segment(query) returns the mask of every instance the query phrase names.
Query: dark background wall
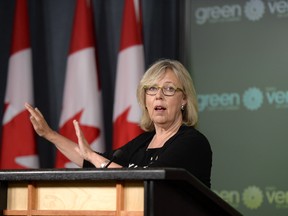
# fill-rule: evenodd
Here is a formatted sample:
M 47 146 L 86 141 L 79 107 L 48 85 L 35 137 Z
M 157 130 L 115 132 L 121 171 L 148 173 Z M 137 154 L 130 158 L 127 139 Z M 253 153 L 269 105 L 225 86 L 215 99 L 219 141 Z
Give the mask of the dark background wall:
M 42 112 L 45 116 L 48 123 L 53 129 L 57 130 L 60 117 L 67 59 L 75 5 L 75 0 L 28 0 L 29 7 L 31 42 L 33 58 L 34 92 L 35 100 L 35 104 Z M 115 76 L 118 50 L 119 46 L 124 0 L 93 0 L 94 18 L 97 45 L 98 59 L 98 65 L 100 73 L 103 91 L 103 105 L 106 136 L 106 145 L 108 149 L 111 147 L 112 122 Z M 181 20 L 179 11 L 180 9 L 180 2 L 176 0 L 146 0 L 142 2 L 143 26 L 143 33 L 145 56 L 145 63 L 146 67 L 159 58 L 168 58 L 179 59 L 180 33 Z M 7 71 L 14 13 L 15 0 L 0 0 L 0 103 L 0 119 L 2 119 L 3 113 L 3 107 L 6 83 Z M 38 148 L 40 156 L 40 164 L 42 168 L 54 167 L 55 147 L 41 138 L 37 136 Z

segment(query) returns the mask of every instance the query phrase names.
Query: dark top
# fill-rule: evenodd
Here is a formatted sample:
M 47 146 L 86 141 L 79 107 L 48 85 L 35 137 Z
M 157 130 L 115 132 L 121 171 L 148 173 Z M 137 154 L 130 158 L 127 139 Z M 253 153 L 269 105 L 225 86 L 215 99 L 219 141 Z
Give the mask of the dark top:
M 155 134 L 155 131 L 151 132 L 146 132 L 138 136 L 120 148 L 123 152 L 113 161 L 125 167 L 133 168 L 140 167 L 163 167 L 184 168 L 209 187 L 211 186 L 210 180 L 212 163 L 212 153 L 210 145 L 206 137 L 193 127 L 182 125 L 176 134 L 171 137 L 161 148 L 157 148 L 149 149 L 147 148 L 152 139 Z M 107 152 L 101 155 L 111 160 L 113 152 Z M 93 167 L 95 166 L 87 161 L 84 161 L 83 167 Z

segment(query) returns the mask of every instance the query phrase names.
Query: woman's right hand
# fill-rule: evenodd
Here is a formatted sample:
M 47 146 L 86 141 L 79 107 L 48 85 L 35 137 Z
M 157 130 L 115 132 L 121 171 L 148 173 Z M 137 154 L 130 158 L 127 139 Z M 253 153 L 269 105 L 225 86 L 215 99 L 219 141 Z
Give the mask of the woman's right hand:
M 49 135 L 54 133 L 54 132 L 49 126 L 46 121 L 44 117 L 38 108 L 35 108 L 30 105 L 31 104 L 25 103 L 25 108 L 29 111 L 30 115 L 30 120 L 32 124 L 34 129 L 38 135 L 45 138 L 49 140 Z
M 83 163 L 83 156 L 88 159 L 88 155 L 91 155 L 89 149 L 86 145 L 81 145 L 82 149 L 80 151 L 78 144 L 67 138 L 67 137 L 63 136 L 50 128 L 41 112 L 36 108 L 32 107 L 29 103 L 25 103 L 25 108 L 27 109 L 31 116 L 30 115 L 30 120 L 32 124 L 34 129 L 38 135 L 46 139 L 55 145 L 57 149 L 71 161 L 75 163 L 77 166 L 81 167 Z M 85 140 L 84 136 L 81 140 L 83 141 Z

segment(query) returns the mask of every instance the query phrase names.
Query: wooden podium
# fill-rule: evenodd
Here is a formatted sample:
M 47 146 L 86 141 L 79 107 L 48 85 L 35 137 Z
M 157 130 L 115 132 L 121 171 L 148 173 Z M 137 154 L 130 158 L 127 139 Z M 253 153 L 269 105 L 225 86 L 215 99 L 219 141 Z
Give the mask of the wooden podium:
M 163 168 L 152 169 L 56 169 L 24 170 L 0 170 L 0 215 L 20 216 L 24 215 L 31 216 L 67 215 L 124 216 L 200 216 L 204 215 L 223 216 L 227 215 L 234 216 L 242 215 L 224 201 L 192 175 L 183 169 Z

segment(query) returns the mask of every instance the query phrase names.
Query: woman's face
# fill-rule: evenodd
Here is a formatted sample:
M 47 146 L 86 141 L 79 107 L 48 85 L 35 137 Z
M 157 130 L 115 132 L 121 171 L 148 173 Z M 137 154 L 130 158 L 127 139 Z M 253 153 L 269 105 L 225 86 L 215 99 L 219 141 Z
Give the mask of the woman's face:
M 176 91 L 173 96 L 168 96 L 164 95 L 162 89 L 158 89 L 157 95 L 146 95 L 146 107 L 150 117 L 153 122 L 156 126 L 165 127 L 165 128 L 169 127 L 178 123 L 180 126 L 182 123 L 182 119 L 181 106 L 186 104 L 187 102 L 182 91 Z M 155 81 L 151 86 L 161 87 L 166 86 L 173 87 L 174 89 L 179 88 L 183 89 L 183 88 L 176 76 L 171 70 L 172 69 L 167 69 L 166 71 L 160 79 Z

